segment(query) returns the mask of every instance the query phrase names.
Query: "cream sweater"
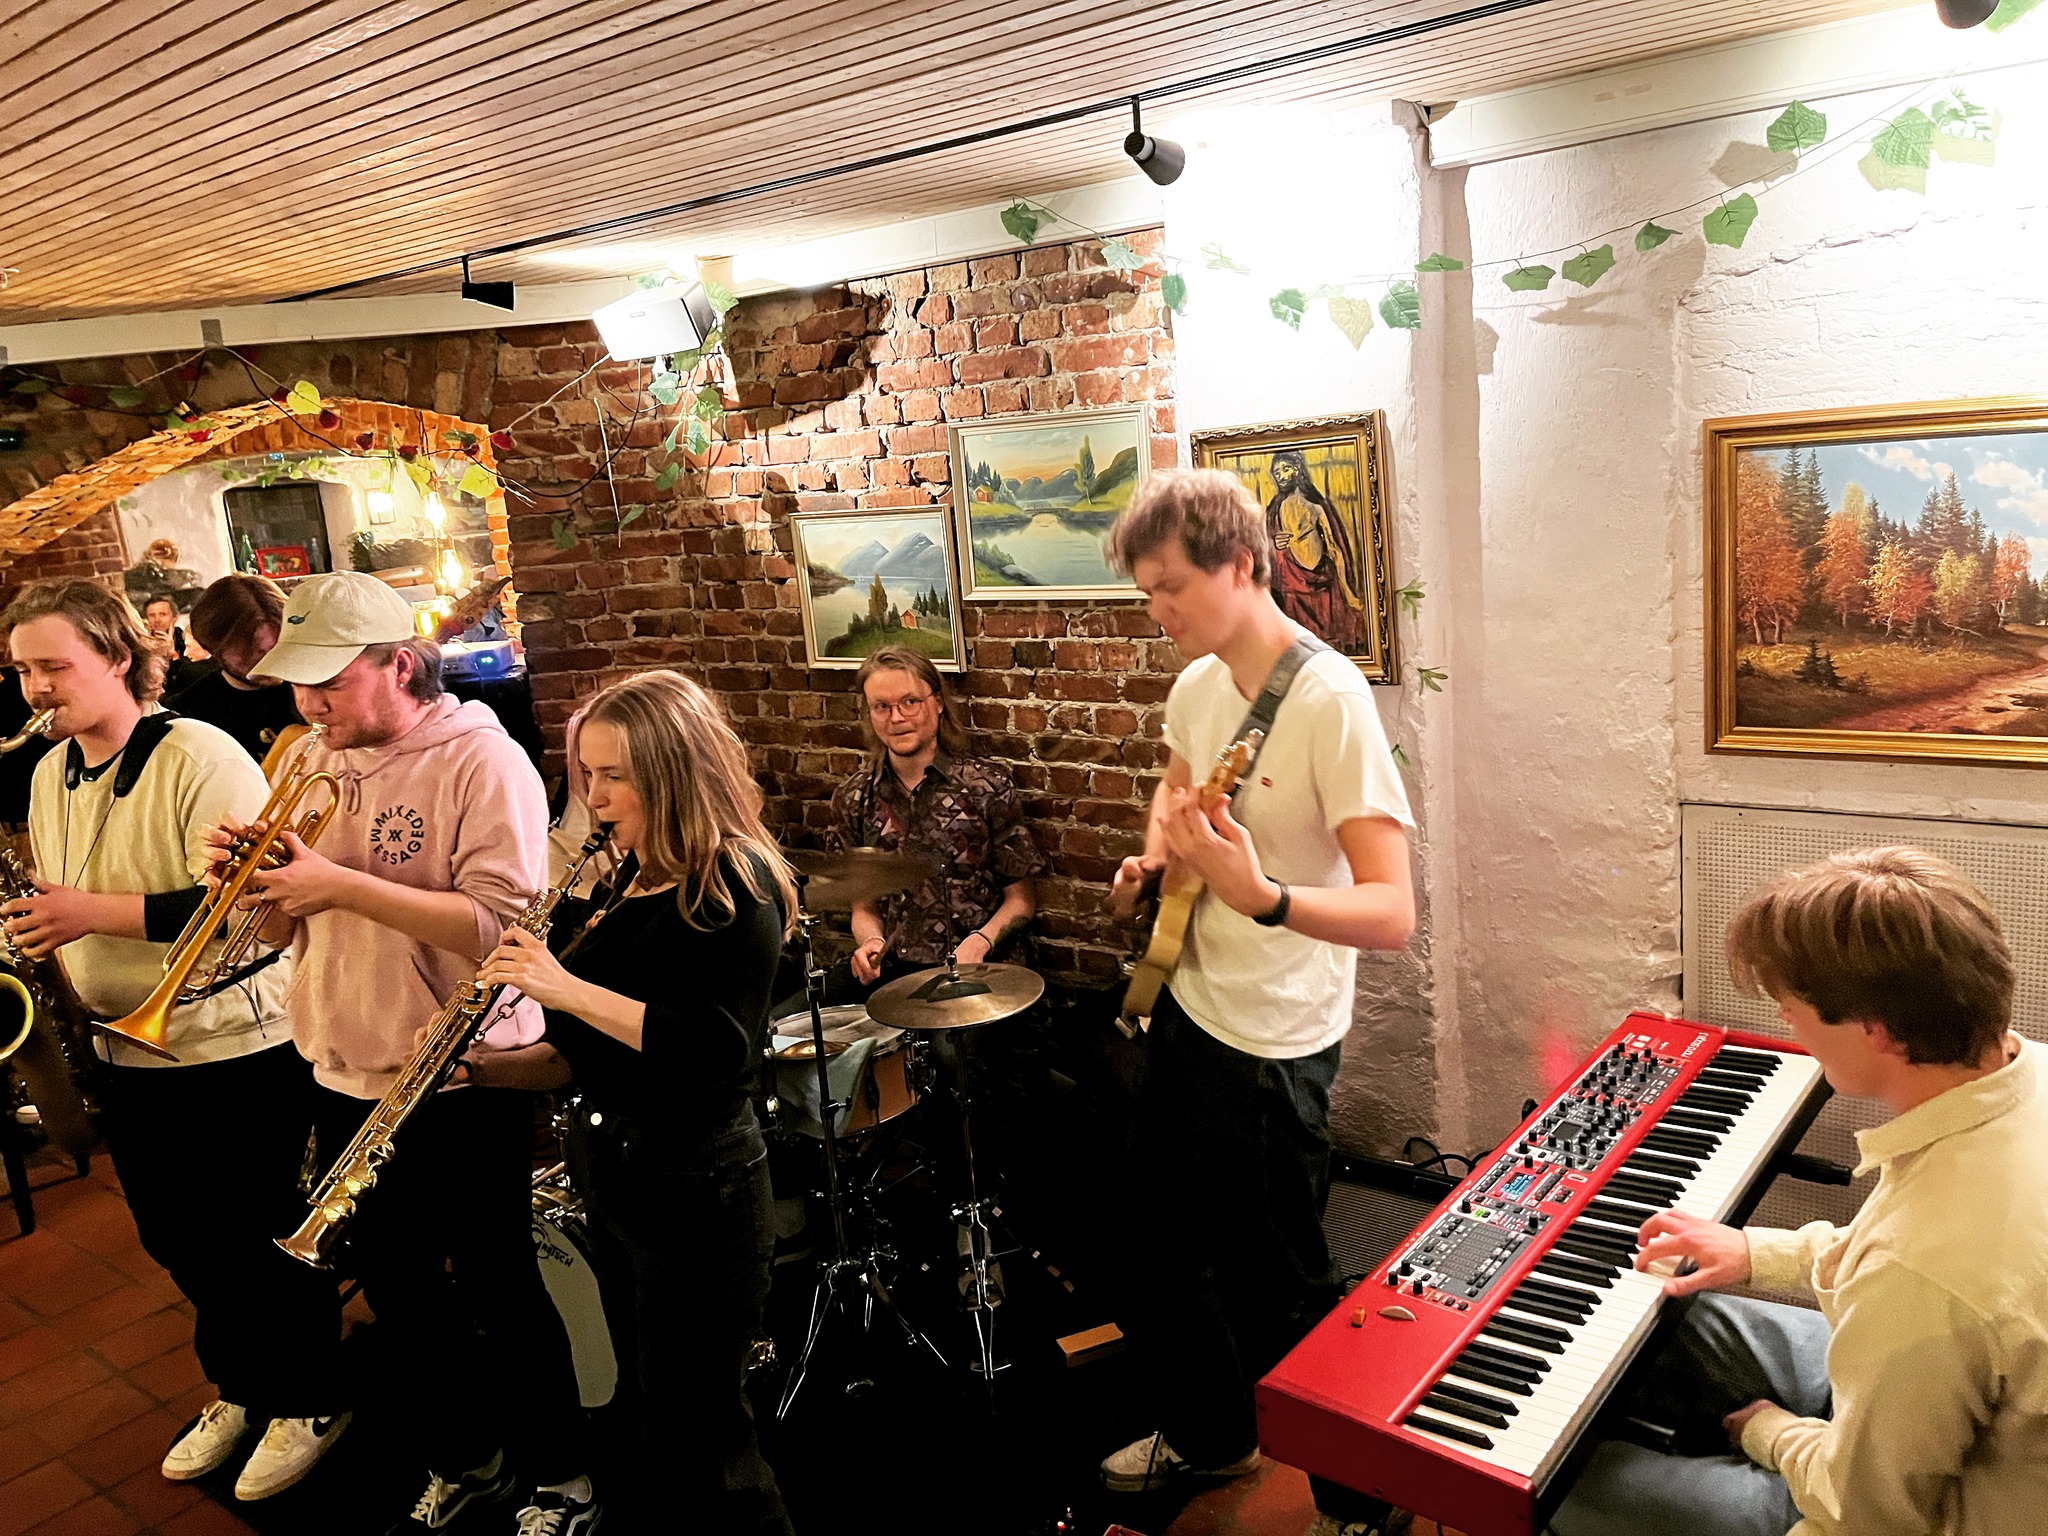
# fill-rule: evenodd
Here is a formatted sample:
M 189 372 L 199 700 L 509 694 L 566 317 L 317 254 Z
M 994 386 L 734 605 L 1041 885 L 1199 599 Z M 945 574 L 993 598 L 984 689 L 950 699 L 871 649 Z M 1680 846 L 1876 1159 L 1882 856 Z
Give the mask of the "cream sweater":
M 1759 1412 L 1746 1427 L 1742 1446 L 1754 1461 L 1782 1473 L 1804 1518 L 1789 1536 L 2013 1536 L 2048 1528 L 2048 1105 L 2040 1081 L 2044 1048 L 2015 1040 L 2019 1052 L 2001 1071 L 1949 1091 L 1858 1137 L 1862 1172 L 1880 1171 L 1876 1188 L 1848 1227 L 1815 1222 L 1795 1231 L 1747 1231 L 1756 1284 L 1773 1289 L 1810 1288 L 1833 1329 L 1827 1366 L 1833 1392 L 1833 1420 L 1802 1419 L 1778 1407 Z

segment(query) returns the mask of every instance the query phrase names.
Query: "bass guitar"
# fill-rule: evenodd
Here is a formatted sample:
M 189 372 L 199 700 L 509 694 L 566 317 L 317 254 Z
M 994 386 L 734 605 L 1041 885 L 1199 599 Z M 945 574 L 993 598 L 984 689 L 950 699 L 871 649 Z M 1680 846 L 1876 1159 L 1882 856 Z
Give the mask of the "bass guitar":
M 1133 1038 L 1144 1020 L 1150 1017 L 1160 992 L 1180 960 L 1196 904 L 1206 889 L 1206 882 L 1194 872 L 1170 862 L 1159 874 L 1153 927 L 1145 950 L 1125 967 L 1129 978 L 1121 1010 L 1120 1027 Z M 1232 794 L 1264 741 L 1264 732 L 1254 728 L 1219 751 L 1212 772 L 1198 791 L 1200 807 L 1206 813 Z

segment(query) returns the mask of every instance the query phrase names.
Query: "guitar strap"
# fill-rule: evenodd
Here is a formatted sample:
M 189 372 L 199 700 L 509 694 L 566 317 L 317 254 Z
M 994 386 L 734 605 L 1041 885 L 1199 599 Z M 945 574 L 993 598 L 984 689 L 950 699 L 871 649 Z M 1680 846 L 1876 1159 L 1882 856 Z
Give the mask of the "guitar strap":
M 1303 633 L 1290 648 L 1277 659 L 1258 697 L 1232 740 L 1241 740 L 1254 730 L 1261 733 L 1260 739 L 1230 795 L 1231 800 L 1251 780 L 1252 770 L 1270 735 L 1279 708 L 1302 668 L 1313 656 L 1331 648 L 1312 635 Z

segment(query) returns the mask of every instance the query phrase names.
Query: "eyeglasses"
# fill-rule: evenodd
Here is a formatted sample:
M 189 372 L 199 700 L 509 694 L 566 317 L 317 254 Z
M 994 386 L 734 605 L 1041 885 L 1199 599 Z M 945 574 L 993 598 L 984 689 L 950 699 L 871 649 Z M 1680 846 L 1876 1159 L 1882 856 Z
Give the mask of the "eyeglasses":
M 879 720 L 884 720 L 900 715 L 905 718 L 911 717 L 932 699 L 933 695 L 926 694 L 894 701 L 869 703 L 868 709 L 872 718 Z

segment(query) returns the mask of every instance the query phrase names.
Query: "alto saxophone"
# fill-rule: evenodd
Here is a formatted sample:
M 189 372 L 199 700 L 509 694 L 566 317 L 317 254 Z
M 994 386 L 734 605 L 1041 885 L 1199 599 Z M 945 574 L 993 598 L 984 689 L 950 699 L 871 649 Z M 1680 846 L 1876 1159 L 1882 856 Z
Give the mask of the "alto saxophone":
M 93 1019 L 56 957 L 34 960 L 0 929 L 0 975 L 20 986 L 24 1017 L 12 1049 L 2 1052 L 25 1079 L 51 1141 L 78 1157 L 92 1144 L 90 1090 L 101 1066 L 93 1050 Z M 38 888 L 11 848 L 0 848 L 0 903 L 38 896 Z M 38 1039 L 38 1024 L 47 1034 Z
M 433 1021 L 418 1048 L 311 1196 L 312 1210 L 296 1232 L 275 1242 L 285 1253 L 314 1268 L 330 1268 L 343 1227 L 354 1217 L 361 1197 L 375 1185 L 382 1166 L 392 1159 L 398 1134 L 413 1112 L 443 1086 L 458 1060 L 490 1023 L 507 987 L 461 983 Z M 601 824 L 589 835 L 560 884 L 542 891 L 514 921 L 516 926 L 544 940 L 559 902 L 575 886 L 585 864 L 609 842 L 611 827 Z

